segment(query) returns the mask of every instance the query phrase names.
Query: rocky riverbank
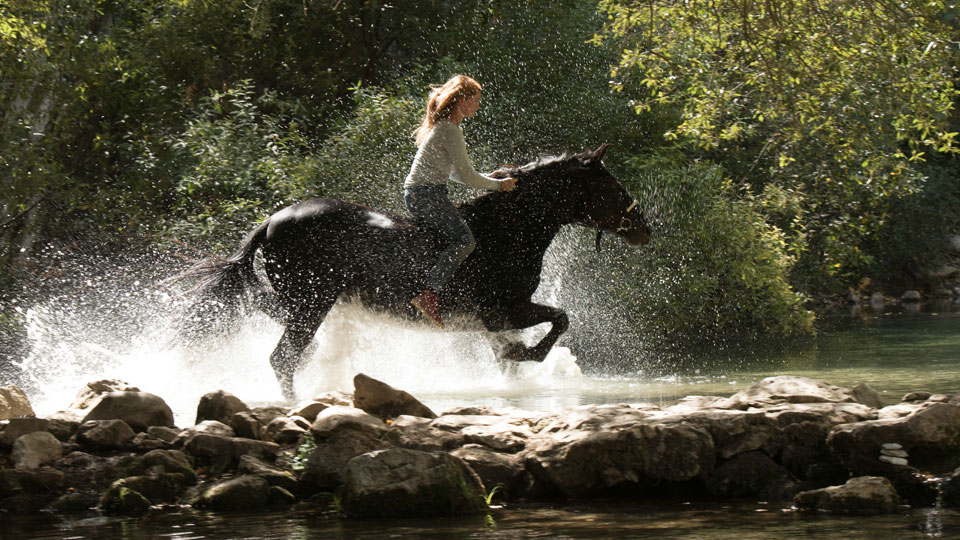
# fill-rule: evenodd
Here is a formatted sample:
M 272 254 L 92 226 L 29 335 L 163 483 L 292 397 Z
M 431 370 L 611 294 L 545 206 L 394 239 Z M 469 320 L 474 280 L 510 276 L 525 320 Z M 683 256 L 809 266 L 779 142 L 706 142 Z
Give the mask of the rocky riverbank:
M 326 394 L 293 407 L 250 407 L 224 391 L 211 392 L 198 402 L 196 425 L 177 429 L 165 400 L 115 380 L 89 383 L 70 407 L 46 418 L 35 418 L 24 393 L 15 387 L 0 388 L 0 512 L 96 513 L 135 516 L 186 505 L 217 511 L 256 511 L 311 504 L 353 517 L 454 515 L 482 511 L 491 502 L 577 499 L 602 495 L 640 500 L 676 497 L 691 500 L 753 499 L 781 503 L 798 509 L 864 514 L 891 512 L 902 506 L 960 505 L 960 397 L 914 392 L 895 405 L 884 407 L 875 391 L 863 385 L 850 389 L 800 377 L 771 377 L 728 397 L 691 396 L 665 408 L 648 404 L 592 405 L 551 413 L 469 406 L 436 414 L 409 394 L 362 375 L 356 377 L 354 394 Z

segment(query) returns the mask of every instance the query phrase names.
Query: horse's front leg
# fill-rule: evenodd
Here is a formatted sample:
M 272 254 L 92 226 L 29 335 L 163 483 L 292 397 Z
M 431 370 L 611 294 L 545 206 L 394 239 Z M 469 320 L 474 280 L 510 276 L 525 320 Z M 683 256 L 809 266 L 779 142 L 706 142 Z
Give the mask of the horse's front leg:
M 565 312 L 557 308 L 539 304 L 528 302 L 515 305 L 511 307 L 486 323 L 487 329 L 493 332 L 524 329 L 547 322 L 551 323 L 551 329 L 536 345 L 529 347 L 517 342 L 511 343 L 502 348 L 500 355 L 502 359 L 517 361 L 543 361 L 560 336 L 566 331 L 569 325 L 569 319 Z

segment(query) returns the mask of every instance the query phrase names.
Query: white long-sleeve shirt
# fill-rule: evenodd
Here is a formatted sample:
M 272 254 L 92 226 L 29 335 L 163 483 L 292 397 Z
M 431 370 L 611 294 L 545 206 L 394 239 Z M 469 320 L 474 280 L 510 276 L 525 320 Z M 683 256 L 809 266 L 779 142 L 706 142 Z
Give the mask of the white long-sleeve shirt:
M 449 178 L 475 188 L 489 190 L 499 190 L 501 181 L 476 172 L 469 161 L 462 129 L 447 119 L 441 119 L 436 122 L 420 145 L 413 162 L 411 169 L 404 182 L 404 189 L 426 186 L 446 185 Z

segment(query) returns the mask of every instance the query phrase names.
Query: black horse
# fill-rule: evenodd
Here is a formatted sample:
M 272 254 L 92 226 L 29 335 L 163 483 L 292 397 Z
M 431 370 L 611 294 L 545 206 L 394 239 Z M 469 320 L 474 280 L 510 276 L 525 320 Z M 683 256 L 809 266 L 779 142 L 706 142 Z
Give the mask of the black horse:
M 409 218 L 338 200 L 321 198 L 300 202 L 275 213 L 252 231 L 229 259 L 205 261 L 187 273 L 204 278 L 195 290 L 221 307 L 236 308 L 247 291 L 261 291 L 254 296 L 271 300 L 257 306 L 273 314 L 286 328 L 270 359 L 285 396 L 293 398 L 293 376 L 303 353 L 336 300 L 343 295 L 361 301 L 365 306 L 411 319 L 419 317 L 409 301 L 423 288 L 422 279 L 442 246 L 433 233 L 421 229 Z M 569 324 L 563 310 L 530 301 L 540 282 L 543 255 L 563 224 L 579 224 L 615 234 L 632 246 L 648 243 L 651 233 L 637 202 L 601 163 L 607 144 L 593 152 L 544 158 L 519 168 L 500 170 L 500 174 L 518 178 L 515 191 L 487 193 L 459 206 L 476 239 L 476 248 L 454 277 L 439 293 L 443 317 L 455 329 L 484 329 L 490 332 L 524 329 L 549 321 L 552 330 L 534 347 L 514 343 L 501 349 L 501 360 L 542 361 Z M 272 290 L 256 276 L 253 261 L 258 250 L 262 252 L 265 272 Z

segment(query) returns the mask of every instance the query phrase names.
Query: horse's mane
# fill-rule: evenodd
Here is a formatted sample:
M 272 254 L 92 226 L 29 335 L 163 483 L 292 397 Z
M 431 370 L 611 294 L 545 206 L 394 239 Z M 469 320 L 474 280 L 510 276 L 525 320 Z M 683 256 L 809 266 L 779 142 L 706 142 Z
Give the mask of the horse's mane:
M 591 155 L 590 151 L 575 154 L 565 153 L 557 155 L 548 155 L 542 156 L 536 160 L 519 167 L 502 167 L 493 173 L 494 178 L 505 178 L 512 177 L 518 179 L 518 187 L 512 192 L 490 192 L 479 195 L 473 199 L 459 204 L 460 208 L 474 207 L 489 204 L 499 204 L 516 198 L 524 192 L 521 185 L 524 181 L 529 180 L 555 168 L 565 167 L 572 163 L 581 166 L 585 165 Z

